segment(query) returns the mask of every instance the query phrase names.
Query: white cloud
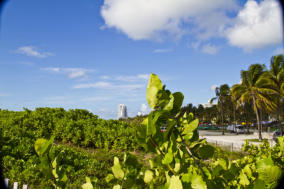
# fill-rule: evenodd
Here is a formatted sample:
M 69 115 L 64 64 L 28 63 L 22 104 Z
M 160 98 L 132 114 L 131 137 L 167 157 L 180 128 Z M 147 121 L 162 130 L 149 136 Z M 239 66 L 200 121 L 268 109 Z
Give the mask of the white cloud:
M 68 78 L 72 79 L 75 78 L 85 78 L 89 75 L 87 74 L 96 71 L 93 69 L 76 68 L 61 68 L 55 67 L 51 67 L 49 68 L 44 68 L 44 70 L 49 71 L 55 73 L 64 74 L 68 76 Z
M 105 75 L 100 77 L 101 79 L 108 80 L 120 81 L 129 82 L 148 81 L 146 80 L 148 80 L 150 75 L 148 74 L 139 74 L 135 75 L 127 75 L 111 76 L 107 76 Z
M 49 52 L 39 52 L 37 48 L 34 46 L 21 46 L 23 47 L 19 47 L 16 51 L 16 53 L 23 54 L 29 56 L 40 58 L 45 58 L 49 56 L 52 56 L 53 54 Z
M 220 48 L 214 45 L 209 44 L 205 44 L 202 48 L 202 52 L 205 53 L 213 55 L 216 54 L 219 49 Z
M 139 74 L 138 73 L 137 78 L 140 79 L 148 80 L 150 76 L 149 74 Z
M 169 48 L 167 49 L 156 49 L 152 52 L 157 53 L 166 53 L 171 52 L 174 50 Z
M 226 34 L 230 44 L 234 46 L 242 48 L 246 51 L 250 51 L 253 49 L 260 48 L 271 45 L 280 44 L 282 43 L 282 23 L 281 12 L 279 3 L 275 0 L 265 0 L 258 3 L 254 0 L 248 0 L 243 9 L 238 13 L 235 24 L 231 28 L 227 29 Z
M 277 48 L 275 51 L 274 49 L 273 55 L 275 55 L 284 54 L 284 48 L 282 47 Z
M 100 13 L 105 21 L 105 26 L 102 28 L 114 28 L 126 34 L 130 38 L 135 40 L 150 39 L 160 40 L 167 36 L 173 36 L 174 38 L 178 38 L 187 33 L 195 33 L 201 39 L 205 39 L 214 36 L 224 29 L 224 25 L 230 20 L 226 13 L 228 11 L 236 10 L 238 7 L 234 0 L 213 0 L 209 1 L 205 0 L 146 0 L 105 0 Z M 186 29 L 182 24 L 187 23 L 193 25 L 191 30 Z
M 215 84 L 210 87 L 211 91 L 215 91 L 215 89 L 219 86 Z
M 99 81 L 101 82 L 92 83 L 78 84 L 72 87 L 75 89 L 79 89 L 94 88 L 100 89 L 113 90 L 134 90 L 143 88 L 146 85 L 140 84 L 122 84 L 124 85 L 118 84 L 114 84 L 107 82 Z

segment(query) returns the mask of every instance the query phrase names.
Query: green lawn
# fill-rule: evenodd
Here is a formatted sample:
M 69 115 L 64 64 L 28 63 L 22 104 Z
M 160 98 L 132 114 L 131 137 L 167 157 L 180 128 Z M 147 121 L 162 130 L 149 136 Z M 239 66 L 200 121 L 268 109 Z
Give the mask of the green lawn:
M 260 139 L 244 139 L 247 140 L 250 142 L 261 142 L 265 140 L 269 140 L 266 138 L 265 138 L 261 141 L 258 140 Z

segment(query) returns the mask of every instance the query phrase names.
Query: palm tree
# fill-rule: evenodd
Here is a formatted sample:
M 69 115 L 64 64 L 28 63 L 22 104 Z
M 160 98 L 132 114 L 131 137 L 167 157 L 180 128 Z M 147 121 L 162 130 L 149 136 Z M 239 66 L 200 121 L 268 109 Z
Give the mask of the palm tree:
M 264 72 L 265 67 L 264 65 L 256 64 L 252 64 L 247 71 L 242 70 L 241 73 L 241 82 L 242 83 L 233 85 L 232 89 L 232 93 L 235 98 L 239 101 L 243 103 L 248 102 L 253 104 L 256 116 L 258 128 L 259 138 L 260 142 L 262 140 L 262 136 L 261 134 L 262 128 L 260 118 L 260 111 L 261 105 L 265 105 L 267 109 L 272 109 L 276 106 L 275 105 L 271 98 L 271 95 L 275 94 L 273 90 L 267 88 L 266 83 L 261 77 Z
M 283 86 L 282 88 L 283 90 L 284 88 L 284 59 L 283 55 L 279 55 L 277 56 L 273 56 L 271 59 L 270 66 L 270 70 L 263 73 L 262 77 L 263 83 L 267 86 L 265 87 L 269 88 L 275 92 L 275 99 L 277 108 L 276 113 L 278 122 L 281 122 L 281 117 L 280 119 L 281 113 L 281 101 L 284 95 L 284 91 L 282 90 L 281 90 L 281 86 Z
M 227 103 L 228 98 L 230 98 L 230 87 L 226 84 L 225 84 L 221 85 L 222 86 L 216 88 L 215 91 L 216 97 L 215 97 L 211 99 L 210 100 L 210 104 L 212 104 L 214 100 L 217 100 L 217 104 L 219 108 L 221 116 L 221 124 L 223 128 L 222 136 L 223 135 L 225 134 L 224 129 L 224 108 L 226 101 Z

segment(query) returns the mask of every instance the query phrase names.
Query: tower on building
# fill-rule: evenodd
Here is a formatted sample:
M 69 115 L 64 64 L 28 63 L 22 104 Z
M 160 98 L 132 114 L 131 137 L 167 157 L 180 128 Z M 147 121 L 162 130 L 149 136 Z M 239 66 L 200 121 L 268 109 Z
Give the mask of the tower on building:
M 119 104 L 118 107 L 118 119 L 126 119 L 127 117 L 127 109 L 126 105 L 122 104 Z

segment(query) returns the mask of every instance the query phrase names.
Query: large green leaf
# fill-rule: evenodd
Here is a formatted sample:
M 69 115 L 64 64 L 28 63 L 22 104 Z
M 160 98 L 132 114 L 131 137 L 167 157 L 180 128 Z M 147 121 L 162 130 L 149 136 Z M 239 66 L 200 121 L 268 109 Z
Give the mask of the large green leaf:
M 272 183 L 276 181 L 281 177 L 281 173 L 282 173 L 280 168 L 279 167 L 274 165 L 273 162 L 271 158 L 265 158 L 258 161 L 257 162 L 256 167 L 257 165 L 256 170 L 258 173 L 259 174 L 258 179 L 262 180 L 267 184 L 268 184 Z
M 113 186 L 113 189 L 121 189 L 121 185 L 117 184 Z
M 86 177 L 86 183 L 82 185 L 82 189 L 93 189 L 93 186 L 89 177 Z
M 254 182 L 253 187 L 255 189 L 265 189 L 266 187 L 265 182 L 261 180 L 258 179 Z
M 201 176 L 197 174 L 195 175 L 193 175 L 191 181 L 191 185 L 193 189 L 207 189 L 207 186 L 202 177 L 203 176 Z
M 200 120 L 196 119 L 194 120 L 188 124 L 184 124 L 184 129 L 183 134 L 187 134 L 193 132 L 197 127 L 199 123 L 199 121 Z
M 239 182 L 241 185 L 246 186 L 250 184 L 250 183 L 245 173 L 244 175 L 244 172 L 241 172 L 239 176 L 240 181 Z
M 153 177 L 153 172 L 150 170 L 146 170 L 145 172 L 144 179 L 145 184 L 146 183 L 150 183 L 152 181 Z
M 173 95 L 171 93 L 169 97 L 170 98 L 168 102 L 163 109 L 164 110 L 171 111 L 174 107 L 174 99 L 175 99 Z
M 116 157 L 114 157 L 114 166 L 111 168 L 113 173 L 115 177 L 116 178 L 121 180 L 122 178 L 123 180 L 124 174 L 124 173 L 122 169 L 121 168 L 121 164 L 120 166 L 119 159 Z
M 215 163 L 215 165 L 219 165 L 225 170 L 229 169 L 228 168 L 228 162 L 227 158 L 226 160 L 222 158 L 218 159 Z
M 146 98 L 147 96 L 147 101 L 150 107 L 153 109 L 157 106 L 159 100 L 157 96 L 159 91 L 162 90 L 162 85 L 161 81 L 157 75 L 151 73 L 148 84 L 147 89 L 147 93 Z
M 281 152 L 284 153 L 284 136 L 280 136 L 279 138 L 278 136 L 278 141 L 280 148 Z
M 180 176 L 177 176 L 173 175 L 170 179 L 170 184 L 169 189 L 183 189 L 182 183 L 179 177 Z
M 178 112 L 181 107 L 183 102 L 184 96 L 181 92 L 175 92 L 174 94 L 173 92 L 174 101 L 173 108 L 173 112 L 176 113 Z
M 215 148 L 209 145 L 205 145 L 201 146 L 198 150 L 198 156 L 199 154 L 200 158 L 205 159 L 211 158 L 214 154 L 215 149 L 213 149 Z
M 44 138 L 37 139 L 34 146 L 36 153 L 40 156 L 41 156 L 48 152 L 50 149 L 52 145 L 54 140 L 54 136 L 52 136 L 50 140 L 42 139 Z
M 173 160 L 173 154 L 170 152 L 168 152 L 165 156 L 162 162 L 164 164 L 170 164 Z
M 111 182 L 114 178 L 113 174 L 108 174 L 106 178 L 105 179 L 107 183 Z

